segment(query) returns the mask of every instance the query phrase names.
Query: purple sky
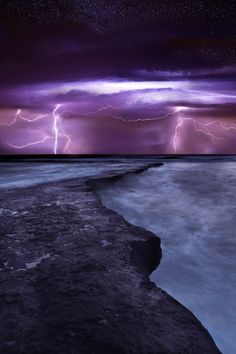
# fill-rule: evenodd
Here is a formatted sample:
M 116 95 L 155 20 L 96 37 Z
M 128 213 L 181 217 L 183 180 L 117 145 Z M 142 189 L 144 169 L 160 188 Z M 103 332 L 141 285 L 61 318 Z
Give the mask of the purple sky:
M 20 7 L 18 1 L 13 0 L 2 5 L 0 17 L 0 46 L 2 54 L 0 58 L 0 154 L 110 154 L 130 153 L 147 154 L 236 153 L 236 40 L 236 25 L 232 20 L 235 9 L 231 2 L 226 6 L 210 1 L 182 1 L 178 7 L 175 1 L 166 2 L 149 0 L 142 4 L 136 1 L 129 2 L 129 7 L 124 1 L 111 5 L 103 1 L 82 1 L 68 0 L 40 2 L 27 0 Z
M 143 81 L 123 80 L 115 78 L 111 79 L 50 83 L 19 86 L 6 90 L 1 99 L 0 133 L 1 149 L 7 153 L 53 153 L 55 149 L 56 128 L 58 130 L 56 153 L 92 154 L 97 153 L 169 153 L 232 153 L 236 147 L 236 124 L 235 120 L 236 106 L 235 101 L 236 93 L 231 82 L 220 80 L 211 81 L 207 79 L 193 80 L 192 75 L 183 79 L 181 73 L 172 73 L 178 78 L 174 81 L 148 81 L 146 77 Z M 168 74 L 163 72 L 158 74 L 162 77 Z M 56 113 L 52 113 L 59 104 Z

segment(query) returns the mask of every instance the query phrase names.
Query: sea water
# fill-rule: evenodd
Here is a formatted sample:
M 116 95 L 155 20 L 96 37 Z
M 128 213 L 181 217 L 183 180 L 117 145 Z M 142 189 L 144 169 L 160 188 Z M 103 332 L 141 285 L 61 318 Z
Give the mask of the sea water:
M 100 189 L 99 193 L 105 206 L 116 211 L 132 224 L 141 226 L 157 234 L 161 239 L 163 256 L 159 267 L 151 274 L 151 279 L 194 313 L 210 333 L 221 351 L 226 354 L 236 354 L 236 273 L 236 162 L 232 161 L 194 162 L 185 161 L 179 162 L 165 162 L 164 166 L 157 168 L 151 168 L 139 175 L 129 175 Z
M 75 159 L 72 161 L 63 161 L 47 162 L 34 160 L 34 162 L 4 162 L 0 163 L 0 189 L 21 188 L 49 182 L 85 177 L 101 177 L 113 171 L 118 172 L 127 166 L 127 159 L 103 159 Z M 141 163 L 143 162 L 138 160 L 134 162 Z

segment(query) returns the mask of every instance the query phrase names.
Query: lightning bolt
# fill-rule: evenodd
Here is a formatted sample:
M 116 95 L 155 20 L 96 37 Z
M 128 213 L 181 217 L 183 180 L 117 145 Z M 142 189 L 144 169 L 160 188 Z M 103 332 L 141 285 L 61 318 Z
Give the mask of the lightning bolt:
M 221 127 L 225 130 L 236 130 L 236 124 L 231 125 L 227 126 L 222 122 L 220 122 Z
M 22 110 L 20 109 L 19 108 L 16 112 L 16 113 L 13 120 L 9 123 L 0 123 L 0 126 L 10 126 L 14 125 L 17 121 L 18 119 L 29 122 L 33 122 L 41 119 L 48 116 L 48 114 L 43 114 L 43 115 L 41 114 L 32 119 L 29 119 L 21 115 Z
M 173 148 L 176 154 L 181 148 L 180 144 L 181 140 L 181 132 L 184 127 L 186 122 L 188 121 L 192 122 L 193 127 L 196 133 L 201 133 L 208 137 L 216 147 L 219 147 L 218 142 L 226 140 L 222 137 L 218 137 L 209 130 L 208 126 L 209 126 L 215 123 L 219 123 L 218 121 L 213 121 L 206 123 L 202 123 L 198 121 L 191 117 L 183 117 L 182 112 L 189 109 L 185 107 L 177 107 L 171 112 L 163 113 L 165 112 L 159 112 L 159 115 L 156 117 L 151 117 L 134 119 L 130 120 L 121 116 L 116 115 L 108 114 L 111 118 L 120 120 L 123 122 L 130 124 L 137 122 L 155 121 L 164 119 L 172 115 L 177 116 L 176 123 L 173 136 L 171 139 Z M 113 106 L 109 105 L 98 109 L 99 110 L 89 113 L 97 114 L 109 108 L 116 110 L 117 108 Z M 236 129 L 236 125 L 234 126 L 225 127 L 221 121 L 220 125 L 226 130 L 231 129 Z
M 188 122 L 192 123 L 193 128 L 196 133 L 199 134 L 205 135 L 217 148 L 221 148 L 220 143 L 227 140 L 224 137 L 215 135 L 212 128 L 214 124 L 219 126 L 223 128 L 223 130 L 236 130 L 236 124 L 227 125 L 221 121 L 216 120 L 204 123 L 191 117 L 185 117 L 183 112 L 189 109 L 186 107 L 176 107 L 173 111 L 165 113 L 160 111 L 156 117 L 139 118 L 135 119 L 129 119 L 122 116 L 118 114 L 118 109 L 119 108 L 111 105 L 106 105 L 94 111 L 79 114 L 80 116 L 84 116 L 97 115 L 110 109 L 117 111 L 116 115 L 106 111 L 106 116 L 111 117 L 109 118 L 119 120 L 127 124 L 132 124 L 136 122 L 143 123 L 149 121 L 155 121 L 162 120 L 170 116 L 175 116 L 175 126 L 173 135 L 170 139 L 174 152 L 177 153 L 181 151 L 182 147 L 181 143 L 183 135 L 184 128 Z
M 24 144 L 26 145 L 19 146 L 9 143 L 6 144 L 16 149 L 21 149 L 36 145 L 44 142 L 49 139 L 52 139 L 52 137 L 48 136 L 46 136 L 42 139 L 37 141 L 33 141 L 35 142 Z
M 75 151 L 73 143 L 70 135 L 66 134 L 63 130 L 63 136 L 65 137 L 66 143 L 66 144 L 63 151 L 65 152 L 63 153 L 73 153 Z M 72 149 L 71 151 L 70 147 L 71 145 Z
M 206 122 L 202 122 L 191 117 L 186 117 L 185 113 L 189 109 L 186 107 L 176 107 L 171 111 L 167 113 L 160 111 L 156 117 L 148 117 L 133 119 L 129 119 L 120 115 L 119 116 L 118 108 L 111 105 L 108 105 L 91 112 L 76 114 L 82 116 L 98 115 L 104 112 L 110 119 L 119 120 L 127 124 L 132 124 L 136 122 L 143 123 L 150 121 L 156 121 L 165 119 L 173 115 L 174 129 L 173 135 L 170 138 L 170 143 L 175 153 L 179 153 L 183 148 L 183 143 L 182 145 L 184 131 L 187 121 L 191 123 L 195 133 L 205 135 L 210 140 L 212 144 L 218 148 L 222 146 L 219 144 L 226 140 L 225 138 L 214 133 L 214 130 L 219 127 L 225 131 L 236 130 L 236 124 L 227 124 L 219 120 L 215 120 Z M 24 121 L 30 124 L 50 116 L 52 117 L 52 135 L 46 135 L 42 138 L 32 142 L 19 146 L 7 142 L 7 144 L 13 148 L 18 149 L 22 149 L 43 143 L 51 139 L 53 142 L 53 153 L 56 155 L 59 149 L 59 139 L 63 139 L 64 143 L 63 153 L 71 153 L 74 151 L 73 144 L 71 137 L 62 127 L 60 118 L 65 111 L 61 111 L 62 104 L 57 104 L 54 108 L 52 114 L 42 114 L 30 119 L 24 116 L 21 109 L 17 110 L 12 121 L 9 123 L 0 123 L 0 126 L 12 126 L 17 123 L 18 119 Z M 109 109 L 114 109 L 115 113 L 105 112 Z
M 111 113 L 106 113 L 106 116 L 108 116 L 112 118 L 112 119 L 116 119 L 124 122 L 127 123 L 137 122 L 150 121 L 160 120 L 172 115 L 176 113 L 177 111 L 165 113 L 161 111 L 158 113 L 162 115 L 157 117 L 139 118 L 130 120 L 119 115 L 109 114 Z M 78 115 L 83 116 L 98 115 L 99 113 L 107 110 L 108 109 L 112 109 L 118 111 L 118 107 L 116 107 L 111 105 L 107 105 L 97 109 L 97 110 L 84 113 L 81 113 Z
M 172 140 L 175 153 L 177 150 L 179 134 L 180 130 L 183 125 L 183 120 L 180 114 L 177 119 L 177 123 L 175 128 L 174 135 Z M 181 108 L 177 108 L 177 113 L 180 112 L 181 112 Z
M 173 137 L 170 139 L 175 153 L 178 153 L 181 149 L 182 132 L 187 122 L 191 122 L 195 132 L 205 135 L 209 139 L 210 139 L 214 146 L 220 149 L 220 143 L 227 140 L 221 136 L 217 136 L 210 128 L 215 124 L 222 127 L 224 131 L 229 130 L 236 130 L 236 124 L 227 125 L 221 121 L 216 120 L 204 123 L 191 117 L 184 117 L 183 115 L 184 111 L 186 111 L 189 109 L 186 107 L 176 107 L 173 111 L 165 113 L 160 111 L 158 117 L 152 117 L 133 119 L 131 120 L 118 115 L 108 114 L 112 119 L 117 119 L 128 124 L 131 124 L 137 122 L 155 121 L 164 119 L 170 116 L 176 116 L 176 122 Z M 99 110 L 89 113 L 95 114 L 99 114 L 100 112 L 110 108 L 117 110 L 114 106 L 109 105 L 98 109 Z
M 194 129 L 196 133 L 200 133 L 204 135 L 210 139 L 214 145 L 215 146 L 219 148 L 219 144 L 218 143 L 222 141 L 226 141 L 226 139 L 221 136 L 220 137 L 215 134 L 211 131 L 209 129 L 212 125 L 217 124 L 221 126 L 224 130 L 228 130 L 232 129 L 236 130 L 236 125 L 230 125 L 228 126 L 221 121 L 216 121 L 216 120 L 205 123 L 203 123 L 191 117 L 184 117 L 182 116 L 182 112 L 188 108 L 180 107 L 177 110 L 178 114 L 177 123 L 175 127 L 174 135 L 172 140 L 172 144 L 175 152 L 176 154 L 179 150 L 179 142 L 181 139 L 181 129 L 183 129 L 186 121 L 191 121 Z
M 51 139 L 53 140 L 53 150 L 54 154 L 58 154 L 58 142 L 59 138 L 63 137 L 65 139 L 65 143 L 64 152 L 71 153 L 70 149 L 69 149 L 72 145 L 72 141 L 70 135 L 65 132 L 64 129 L 60 128 L 59 125 L 60 116 L 58 112 L 61 106 L 61 104 L 57 104 L 54 109 L 52 113 L 53 120 L 52 131 L 52 136 L 46 135 L 41 139 L 21 145 L 20 146 L 13 144 L 9 143 L 5 143 L 9 146 L 10 146 L 15 149 L 22 149 L 26 148 L 43 143 L 48 140 Z M 27 122 L 28 123 L 32 123 L 34 122 L 42 119 L 49 116 L 51 114 L 42 114 L 38 115 L 35 117 L 30 119 L 22 115 L 22 110 L 18 109 L 16 112 L 12 121 L 8 123 L 7 122 L 1 123 L 0 122 L 0 126 L 8 126 L 8 127 L 12 126 L 16 124 L 18 120 L 22 120 Z
M 57 154 L 58 144 L 58 126 L 59 114 L 58 116 L 57 112 L 60 107 L 60 104 L 58 104 L 53 111 L 53 124 L 54 140 L 54 154 Z

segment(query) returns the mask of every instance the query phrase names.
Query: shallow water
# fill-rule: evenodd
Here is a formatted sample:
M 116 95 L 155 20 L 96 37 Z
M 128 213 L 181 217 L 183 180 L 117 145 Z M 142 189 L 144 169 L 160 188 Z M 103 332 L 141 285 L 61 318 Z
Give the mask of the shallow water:
M 235 274 L 236 264 L 235 252 L 236 248 L 236 162 L 189 162 L 167 162 L 161 168 L 152 168 L 139 175 L 128 175 L 104 188 L 99 190 L 103 203 L 123 216 L 132 224 L 141 226 L 152 231 L 161 237 L 163 253 L 161 264 L 155 272 L 151 275 L 151 279 L 191 310 L 208 330 L 222 352 L 226 354 L 236 354 L 236 348 L 235 334 L 236 330 L 236 278 Z
M 7 188 L 20 188 L 48 182 L 56 181 L 80 177 L 86 177 L 101 176 L 105 173 L 115 170 L 118 171 L 128 164 L 125 159 L 110 161 L 105 159 L 100 161 L 96 160 L 83 162 L 76 160 L 72 163 L 64 162 L 65 163 L 58 162 L 54 163 L 36 162 L 16 162 L 0 163 L 0 189 Z

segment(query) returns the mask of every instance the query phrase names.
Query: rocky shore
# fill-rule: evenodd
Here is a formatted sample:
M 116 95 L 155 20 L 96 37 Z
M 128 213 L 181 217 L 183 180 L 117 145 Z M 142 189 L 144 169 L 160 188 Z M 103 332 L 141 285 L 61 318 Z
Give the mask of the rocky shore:
M 13 190 L 2 190 L 0 196 L 0 354 L 130 354 L 183 353 L 208 354 L 220 353 L 207 331 L 192 313 L 149 280 L 149 275 L 158 265 L 161 259 L 160 238 L 141 228 L 130 225 L 119 215 L 103 206 L 95 190 L 95 185 L 108 179 L 116 179 L 123 174 L 133 172 L 140 173 L 151 165 L 147 163 L 137 163 L 122 170 L 111 172 L 101 180 L 83 178 L 44 184 Z

